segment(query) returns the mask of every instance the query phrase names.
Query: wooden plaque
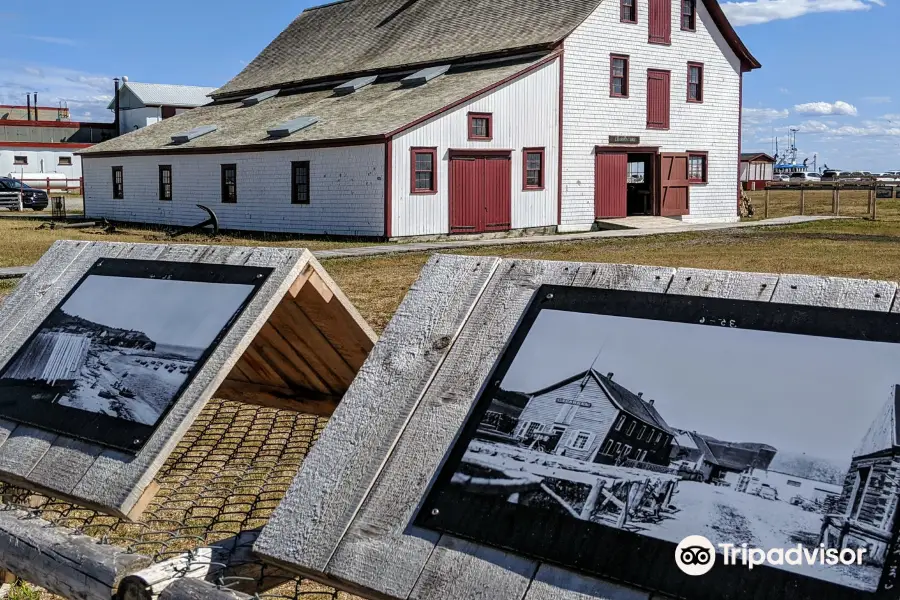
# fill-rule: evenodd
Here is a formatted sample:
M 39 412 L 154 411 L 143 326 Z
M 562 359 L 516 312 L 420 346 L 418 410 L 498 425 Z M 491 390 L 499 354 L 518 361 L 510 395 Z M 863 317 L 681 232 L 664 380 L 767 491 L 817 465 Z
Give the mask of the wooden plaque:
M 69 242 L 56 242 L 0 308 L 0 479 L 119 516 L 137 517 L 155 494 L 154 476 L 207 401 L 213 396 L 264 405 L 330 415 L 373 345 L 376 337 L 306 249 L 292 249 Z
M 687 583 L 690 577 L 675 568 L 676 543 L 661 548 L 639 533 L 644 521 L 673 517 L 685 494 L 660 500 L 661 515 L 654 515 L 650 490 L 618 485 L 607 502 L 590 497 L 607 468 L 653 472 L 656 484 L 676 479 L 668 452 L 648 446 L 627 464 L 601 465 L 576 455 L 587 448 L 604 452 L 609 432 L 597 446 L 587 425 L 564 442 L 571 455 L 553 453 L 556 432 L 486 416 L 486 394 L 499 415 L 517 413 L 526 402 L 512 390 L 494 391 L 495 375 L 511 362 L 504 355 L 525 339 L 537 292 L 554 297 L 574 291 L 589 299 L 593 292 L 629 304 L 635 292 L 650 303 L 668 307 L 668 299 L 714 309 L 722 323 L 710 326 L 711 313 L 690 327 L 732 329 L 728 310 L 758 306 L 760 315 L 818 313 L 849 319 L 843 336 L 852 340 L 854 327 L 878 335 L 876 344 L 896 345 L 882 338 L 900 322 L 892 313 L 898 286 L 893 282 L 636 266 L 435 255 L 426 265 L 256 544 L 256 552 L 279 566 L 367 597 L 401 599 L 448 598 L 536 599 L 683 598 L 881 598 L 871 585 L 830 589 L 819 580 L 775 568 L 715 567 L 708 586 Z M 760 430 L 759 439 L 717 439 L 711 431 L 681 432 L 685 422 L 656 415 L 673 413 L 665 399 L 656 413 L 646 410 L 639 414 L 655 423 L 662 442 L 685 435 L 711 447 L 708 459 L 719 470 L 699 485 L 736 494 L 800 515 L 812 515 L 824 526 L 812 532 L 797 530 L 803 544 L 823 536 L 828 543 L 869 544 L 875 559 L 863 578 L 879 580 L 882 592 L 893 584 L 895 545 L 893 512 L 898 502 L 892 463 L 898 445 L 894 430 L 877 424 L 896 420 L 870 413 L 874 403 L 859 401 L 850 432 L 862 427 L 860 440 L 852 440 L 841 480 L 822 493 L 832 498 L 828 512 L 803 497 L 770 498 L 772 483 L 756 482 L 753 494 L 739 488 L 726 471 L 746 472 L 748 485 L 769 465 L 753 463 L 756 473 L 730 464 L 729 443 L 765 454 L 767 431 Z M 548 519 L 485 521 L 482 511 L 468 515 L 483 528 L 467 528 L 465 507 L 440 504 L 441 484 L 453 478 L 460 445 L 469 443 L 476 429 L 490 443 L 480 443 L 486 471 L 462 473 L 468 483 L 507 486 L 503 505 L 554 507 Z M 542 535 L 564 520 L 571 527 L 585 517 L 619 526 L 621 550 L 579 560 L 578 550 L 591 551 L 590 539 L 569 527 L 569 538 L 551 540 L 555 547 L 541 547 Z M 597 373 L 560 351 L 560 357 L 543 359 L 587 372 L 598 390 L 613 388 L 609 395 L 635 410 L 641 390 L 625 393 L 628 368 L 618 377 L 598 367 Z M 550 422 L 575 425 L 574 412 L 598 409 L 604 395 L 591 396 L 543 393 Z M 524 471 L 544 470 L 549 477 L 591 479 L 586 500 L 573 487 L 546 480 L 536 487 Z M 727 358 L 735 363 L 734 383 L 771 374 L 756 372 L 739 345 Z M 855 506 L 880 507 L 882 522 L 874 529 L 862 522 L 873 514 L 844 514 Z M 889 385 L 880 404 L 894 412 L 897 398 Z M 508 461 L 496 447 L 498 440 L 515 449 Z M 810 483 L 783 476 L 785 490 Z M 510 473 L 480 477 L 500 463 Z M 882 331 L 867 325 L 881 319 L 894 324 Z M 741 525 L 736 515 L 718 524 Z M 539 362 L 521 373 L 543 369 Z M 656 360 L 660 373 L 671 367 Z M 855 484 L 872 476 L 869 487 Z M 795 354 L 780 361 L 804 360 Z M 624 505 L 626 519 L 616 523 Z M 599 347 L 588 363 L 604 353 Z M 590 327 L 575 328 L 582 337 Z

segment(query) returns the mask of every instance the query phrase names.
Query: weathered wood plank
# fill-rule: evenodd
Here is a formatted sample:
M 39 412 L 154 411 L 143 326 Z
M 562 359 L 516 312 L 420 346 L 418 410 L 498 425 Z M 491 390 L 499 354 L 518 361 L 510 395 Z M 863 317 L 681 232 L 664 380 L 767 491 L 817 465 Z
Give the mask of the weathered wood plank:
M 81 479 L 102 451 L 101 447 L 91 443 L 63 436 L 59 436 L 34 467 L 27 475 L 28 480 L 40 485 L 69 493 Z
M 537 567 L 536 562 L 505 552 L 446 535 L 441 538 L 408 600 L 452 599 L 457 600 L 522 600 Z
M 818 276 L 781 274 L 771 302 L 803 305 L 833 307 L 884 312 L 889 311 L 897 289 L 897 284 L 893 282 Z
M 116 451 L 108 450 L 101 453 L 73 490 L 73 495 L 108 507 L 121 516 L 126 516 L 138 502 L 171 451 L 233 367 L 243 352 L 255 337 L 291 284 L 306 265 L 310 254 L 307 250 L 274 248 L 240 249 L 225 247 L 188 247 L 164 250 L 158 259 L 169 260 L 173 257 L 183 261 L 185 256 L 193 256 L 204 262 L 223 264 L 243 264 L 274 267 L 274 271 L 229 331 L 137 456 L 128 456 Z
M 18 425 L 0 447 L 0 476 L 4 477 L 25 478 L 44 456 L 59 436 L 55 433 L 25 425 Z
M 302 469 L 257 542 L 255 550 L 264 556 L 297 569 L 322 572 L 383 466 L 392 448 L 489 280 L 499 260 L 494 258 L 439 256 L 430 259 L 385 330 L 382 339 L 369 356 L 321 438 L 310 452 Z
M 325 571 L 331 576 L 349 581 L 364 582 L 376 592 L 400 598 L 407 597 L 434 549 L 438 535 L 418 530 L 413 535 L 406 530 L 427 488 L 516 326 L 540 285 L 574 285 L 665 292 L 675 269 L 639 266 L 503 260 L 482 297 L 402 435 L 384 470 Z
M 779 278 L 778 274 L 746 273 L 731 271 L 710 270 L 687 268 L 680 268 L 675 272 L 668 290 L 669 294 L 736 299 L 766 302 L 770 301 Z
M 533 580 L 524 600 L 647 600 L 650 596 L 647 592 L 582 575 L 547 564 L 542 564 Z
M 23 511 L 7 509 L 0 510 L 0 566 L 27 581 L 42 587 L 55 594 L 75 600 L 110 600 L 123 576 L 148 566 L 152 561 L 149 557 L 128 553 L 115 546 L 98 544 L 88 536 L 79 536 L 68 530 L 56 527 L 45 521 L 32 517 Z

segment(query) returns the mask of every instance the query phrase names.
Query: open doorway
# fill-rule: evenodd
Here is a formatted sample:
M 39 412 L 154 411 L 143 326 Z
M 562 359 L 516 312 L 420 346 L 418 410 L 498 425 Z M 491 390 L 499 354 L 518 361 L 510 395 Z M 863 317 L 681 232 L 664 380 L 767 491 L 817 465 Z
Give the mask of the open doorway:
M 627 189 L 626 196 L 627 216 L 654 215 L 654 197 L 653 192 L 655 155 L 648 153 L 627 153 Z

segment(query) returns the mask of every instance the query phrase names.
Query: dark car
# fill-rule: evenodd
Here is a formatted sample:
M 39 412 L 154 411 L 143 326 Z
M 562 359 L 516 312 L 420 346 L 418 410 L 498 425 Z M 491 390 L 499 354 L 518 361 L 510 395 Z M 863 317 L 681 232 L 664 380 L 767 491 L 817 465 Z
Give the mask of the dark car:
M 41 211 L 47 208 L 49 204 L 49 199 L 48 195 L 45 191 L 33 188 L 15 179 L 0 177 L 0 207 L 8 208 L 11 210 L 18 210 L 18 198 L 21 191 L 22 203 L 23 208 Z

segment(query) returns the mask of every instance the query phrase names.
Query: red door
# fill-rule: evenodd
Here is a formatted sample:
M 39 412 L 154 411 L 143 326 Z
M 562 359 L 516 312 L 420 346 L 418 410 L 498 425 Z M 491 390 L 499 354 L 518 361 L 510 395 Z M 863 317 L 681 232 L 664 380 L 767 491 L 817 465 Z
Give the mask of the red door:
M 477 233 L 509 230 L 511 226 L 511 160 L 509 155 L 503 156 L 450 156 L 450 233 Z
M 689 204 L 688 159 L 688 154 L 667 153 L 660 155 L 660 199 L 660 216 L 677 216 L 689 214 Z
M 596 156 L 595 177 L 595 217 L 600 218 L 627 217 L 627 153 L 619 153 L 598 152 Z

